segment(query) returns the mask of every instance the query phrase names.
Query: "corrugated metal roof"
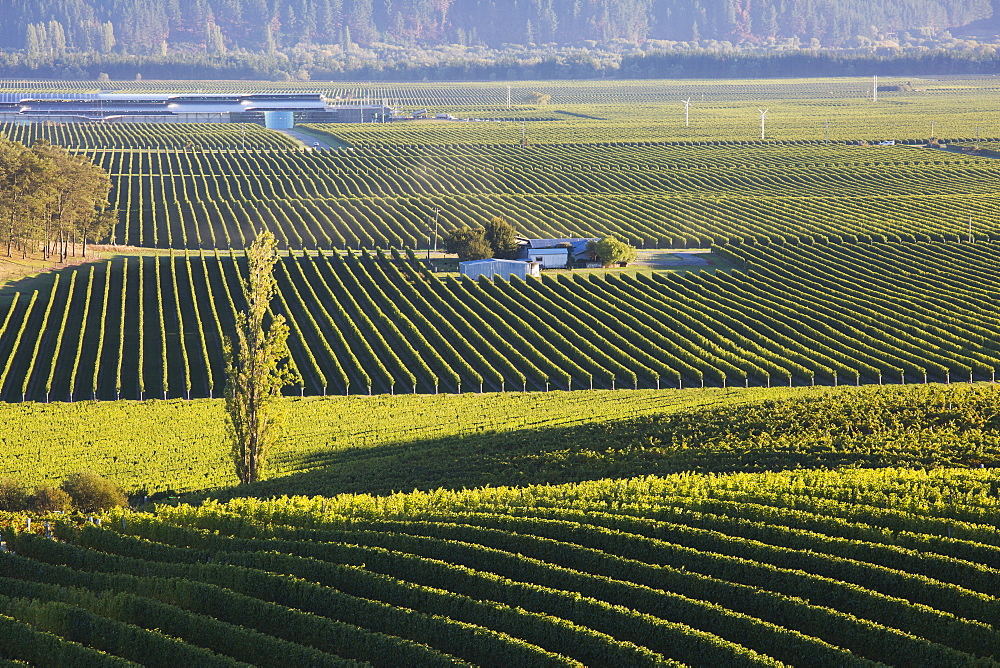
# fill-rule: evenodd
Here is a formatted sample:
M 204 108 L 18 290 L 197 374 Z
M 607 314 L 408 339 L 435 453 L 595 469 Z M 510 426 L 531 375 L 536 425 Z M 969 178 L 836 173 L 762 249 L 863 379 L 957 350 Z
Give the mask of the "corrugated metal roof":
M 64 95 L 19 94 L 12 100 L 6 93 L 0 101 L 20 104 L 24 111 L 36 112 L 50 110 L 89 113 L 93 112 L 102 115 L 125 113 L 134 109 L 159 109 L 166 113 L 232 113 L 248 111 L 292 110 L 299 111 L 321 111 L 337 109 L 327 107 L 325 98 L 321 94 L 307 95 L 197 94 L 110 94 L 92 95 L 73 93 Z M 349 108 L 363 108 L 352 104 Z M 367 108 L 384 109 L 377 106 Z
M 557 247 L 561 244 L 568 244 L 571 248 L 574 255 L 578 255 L 586 252 L 586 246 L 589 241 L 598 241 L 598 239 L 576 238 L 564 238 L 560 239 L 525 239 L 527 248 L 534 250 Z
M 551 239 L 528 239 L 522 238 L 523 243 L 521 253 L 525 254 L 539 250 L 548 249 L 557 247 L 561 244 L 569 244 L 572 255 L 577 258 L 587 255 L 587 243 L 591 241 L 597 242 L 599 239 L 575 238 Z
M 68 98 L 77 99 L 96 99 L 97 93 L 84 93 L 76 91 L 70 93 L 62 92 L 16 91 L 8 91 L 6 92 L 0 92 L 0 101 L 17 103 L 26 98 L 41 99 L 64 99 Z

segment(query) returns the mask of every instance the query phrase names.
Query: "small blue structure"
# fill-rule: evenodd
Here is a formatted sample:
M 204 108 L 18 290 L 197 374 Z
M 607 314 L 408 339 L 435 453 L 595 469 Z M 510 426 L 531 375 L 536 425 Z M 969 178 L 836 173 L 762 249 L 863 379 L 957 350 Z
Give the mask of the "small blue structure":
M 265 128 L 280 130 L 293 128 L 295 124 L 294 112 L 290 111 L 263 111 Z

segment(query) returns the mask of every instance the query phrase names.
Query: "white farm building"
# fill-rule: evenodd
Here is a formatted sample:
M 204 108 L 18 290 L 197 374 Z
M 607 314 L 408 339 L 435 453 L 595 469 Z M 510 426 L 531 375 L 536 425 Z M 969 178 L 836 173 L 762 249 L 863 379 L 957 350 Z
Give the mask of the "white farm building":
M 571 261 L 574 265 L 592 258 L 587 251 L 587 244 L 591 241 L 595 242 L 599 239 L 575 238 L 549 239 L 529 239 L 521 237 L 518 241 L 520 248 L 519 258 L 541 263 L 544 269 L 555 268 L 565 268 Z
M 461 275 L 476 279 L 482 276 L 489 278 L 501 278 L 509 280 L 512 275 L 525 280 L 529 276 L 539 277 L 541 264 L 534 262 L 519 260 L 492 259 L 459 262 L 459 270 Z
M 540 263 L 544 269 L 561 268 L 566 268 L 568 263 L 569 253 L 569 249 L 563 248 L 540 248 L 536 249 L 528 249 L 527 254 L 528 259 Z

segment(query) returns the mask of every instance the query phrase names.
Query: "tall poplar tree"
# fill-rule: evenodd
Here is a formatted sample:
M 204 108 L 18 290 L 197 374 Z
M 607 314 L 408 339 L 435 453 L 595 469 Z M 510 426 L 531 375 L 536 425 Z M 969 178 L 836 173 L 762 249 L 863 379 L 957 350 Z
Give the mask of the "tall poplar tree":
M 291 369 L 286 342 L 289 330 L 282 315 L 273 315 L 269 328 L 265 322 L 270 303 L 277 290 L 277 284 L 272 270 L 277 260 L 277 241 L 272 233 L 264 230 L 247 250 L 248 275 L 243 284 L 247 305 L 246 310 L 236 314 L 236 339 L 224 338 L 224 351 L 227 381 L 225 392 L 225 405 L 227 413 L 227 430 L 231 443 L 231 452 L 237 475 L 242 484 L 250 484 L 259 480 L 269 454 L 278 438 L 281 417 L 275 402 L 283 387 L 296 381 L 298 375 Z
M 114 25 L 110 21 L 100 24 L 99 30 L 100 32 L 99 47 L 99 51 L 104 54 L 111 53 L 117 42 L 114 33 Z

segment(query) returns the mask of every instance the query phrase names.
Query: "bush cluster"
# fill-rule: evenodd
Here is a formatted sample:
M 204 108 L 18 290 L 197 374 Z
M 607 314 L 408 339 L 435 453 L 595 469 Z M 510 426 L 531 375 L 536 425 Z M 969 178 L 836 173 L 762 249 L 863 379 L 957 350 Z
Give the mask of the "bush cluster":
M 119 487 L 109 480 L 93 472 L 85 471 L 71 474 L 59 486 L 45 485 L 39 486 L 32 492 L 22 483 L 13 479 L 3 479 L 0 483 L 0 511 L 17 512 L 27 511 L 46 512 L 67 512 L 75 509 L 84 512 L 95 512 L 109 509 L 113 507 L 127 505 L 127 497 Z

